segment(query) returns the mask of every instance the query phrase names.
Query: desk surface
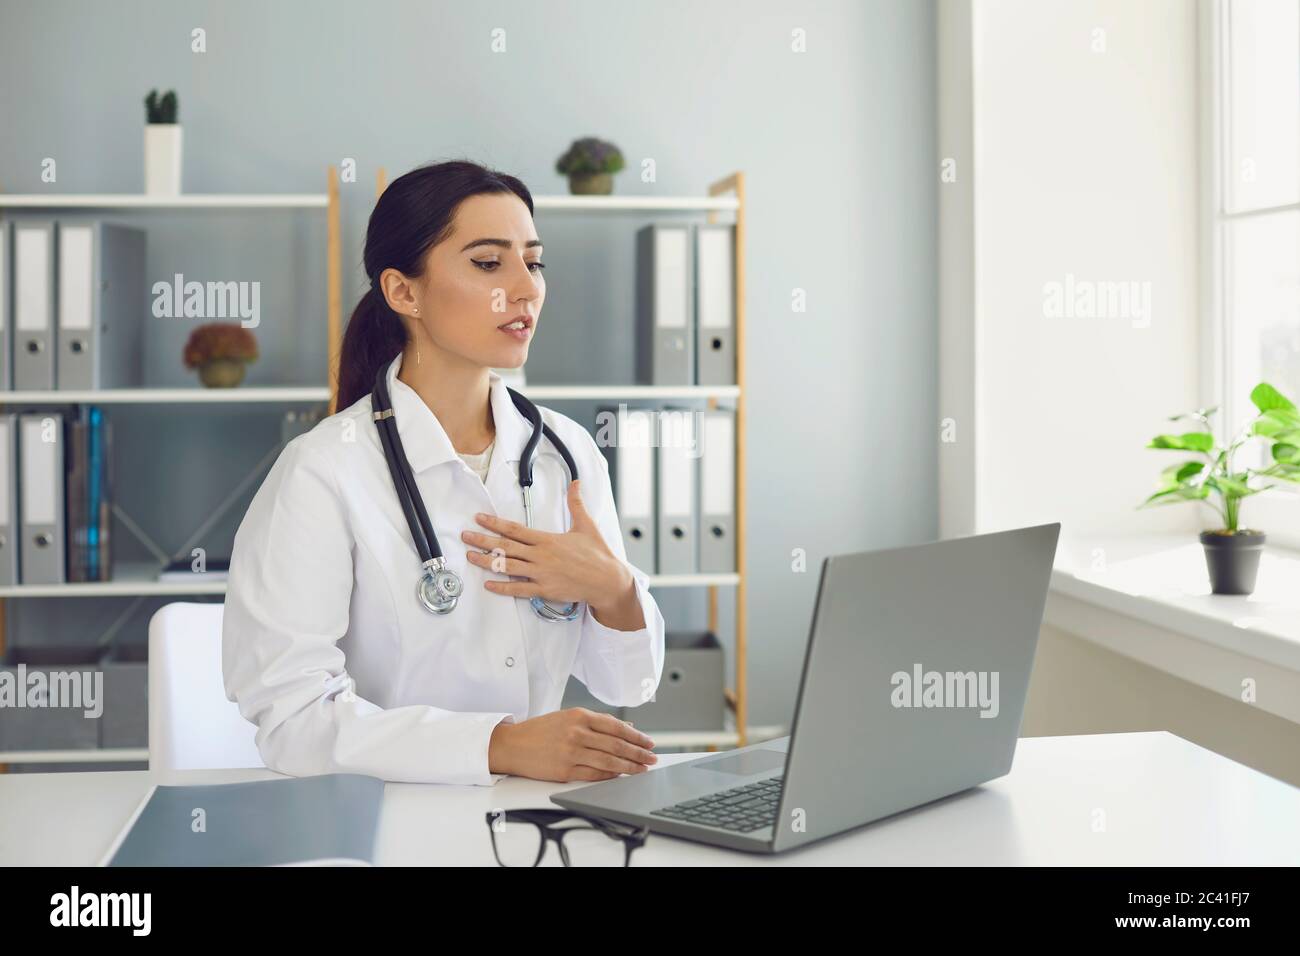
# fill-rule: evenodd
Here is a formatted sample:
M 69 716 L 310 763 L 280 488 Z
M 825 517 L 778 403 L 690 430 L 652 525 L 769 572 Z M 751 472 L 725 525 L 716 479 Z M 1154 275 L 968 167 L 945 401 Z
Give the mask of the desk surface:
M 1021 739 L 1011 773 L 999 780 L 774 858 L 724 850 L 656 834 L 634 856 L 634 865 L 870 864 L 915 865 L 1300 865 L 1300 790 L 1165 732 Z M 95 865 L 152 784 L 230 782 L 279 776 L 267 770 L 136 772 L 0 774 L 0 865 Z M 575 786 L 510 777 L 491 787 L 387 784 L 380 828 L 377 862 L 387 865 L 494 865 L 484 814 L 493 808 L 550 807 L 549 794 Z M 700 755 L 662 755 L 658 767 Z M 546 863 L 559 864 L 552 847 Z

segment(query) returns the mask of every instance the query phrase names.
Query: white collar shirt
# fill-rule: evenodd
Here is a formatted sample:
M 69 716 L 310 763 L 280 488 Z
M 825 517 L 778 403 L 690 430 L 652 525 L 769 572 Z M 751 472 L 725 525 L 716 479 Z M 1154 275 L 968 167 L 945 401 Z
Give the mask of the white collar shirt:
M 638 631 L 618 631 L 596 620 L 589 607 L 573 622 L 553 623 L 539 619 L 526 599 L 488 592 L 483 581 L 509 578 L 468 562 L 462 530 L 492 533 L 474 520 L 478 511 L 525 523 L 517 468 L 532 428 L 514 406 L 498 373 L 490 372 L 490 400 L 497 437 L 484 481 L 459 456 L 435 415 L 414 390 L 399 380 L 400 354 L 388 366 L 387 381 L 399 435 L 446 561 L 465 583 L 458 606 L 448 615 L 433 615 L 416 598 L 421 564 L 378 441 L 369 393 L 287 444 L 256 494 L 234 538 L 223 623 L 223 674 L 227 696 L 257 728 L 256 743 L 268 768 L 295 775 L 355 771 L 395 781 L 488 785 L 501 778 L 487 769 L 491 732 L 501 720 L 517 722 L 558 709 L 568 678 L 574 674 L 596 698 L 614 706 L 636 706 L 655 693 L 664 665 L 664 622 L 643 571 L 629 564 L 645 625 Z M 542 407 L 543 420 L 567 445 L 578 468 L 583 501 L 612 551 L 627 563 L 605 458 L 588 430 L 566 416 Z M 568 529 L 567 468 L 549 441 L 543 438 L 534 457 L 533 527 L 554 533 Z

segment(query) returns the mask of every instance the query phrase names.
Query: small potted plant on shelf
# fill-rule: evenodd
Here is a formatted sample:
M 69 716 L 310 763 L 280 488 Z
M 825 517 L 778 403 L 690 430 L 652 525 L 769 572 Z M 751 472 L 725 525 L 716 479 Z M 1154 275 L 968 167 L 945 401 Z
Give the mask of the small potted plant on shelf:
M 183 350 L 183 360 L 186 368 L 199 370 L 200 381 L 207 387 L 235 387 L 243 380 L 247 364 L 258 359 L 258 347 L 256 339 L 250 330 L 237 323 L 208 323 L 195 328 L 190 335 Z
M 145 99 L 146 121 L 144 147 L 145 194 L 178 196 L 181 190 L 182 129 L 177 120 L 177 98 L 174 89 L 159 97 L 157 90 L 151 90 Z
M 1223 526 L 1200 533 L 1213 594 L 1251 594 L 1254 590 L 1265 533 L 1240 526 L 1240 507 L 1245 498 L 1276 486 L 1275 480 L 1300 483 L 1300 414 L 1293 403 L 1272 386 L 1262 382 L 1249 395 L 1258 412 L 1227 446 L 1219 444 L 1209 422 L 1217 407 L 1171 416 L 1170 421 L 1194 421 L 1201 427 L 1178 435 L 1164 434 L 1153 437 L 1147 448 L 1189 452 L 1199 457 L 1164 468 L 1158 488 L 1140 507 L 1197 500 L 1215 509 Z M 1265 468 L 1236 467 L 1234 459 L 1243 446 L 1259 442 L 1268 443 L 1270 463 Z
M 625 168 L 624 158 L 617 145 L 592 137 L 574 140 L 569 149 L 556 161 L 556 171 L 568 177 L 570 193 L 576 195 L 610 195 L 613 188 L 613 174 Z

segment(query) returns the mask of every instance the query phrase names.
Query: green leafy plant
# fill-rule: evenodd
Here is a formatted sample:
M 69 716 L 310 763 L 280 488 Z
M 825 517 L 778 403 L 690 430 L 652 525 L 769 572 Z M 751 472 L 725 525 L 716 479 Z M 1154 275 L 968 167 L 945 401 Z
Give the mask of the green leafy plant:
M 556 162 L 556 172 L 565 175 L 580 175 L 618 172 L 624 168 L 624 158 L 618 147 L 611 143 L 592 137 L 576 139 L 568 149 Z
M 147 124 L 175 124 L 177 120 L 178 104 L 175 90 L 169 90 L 160 98 L 156 89 L 150 91 L 145 99 Z
M 1238 533 L 1241 504 L 1245 498 L 1277 485 L 1275 480 L 1300 483 L 1300 415 L 1294 403 L 1269 384 L 1261 383 L 1252 390 L 1250 397 L 1258 412 L 1228 445 L 1221 445 L 1214 435 L 1210 420 L 1217 406 L 1173 416 L 1170 421 L 1195 421 L 1201 428 L 1178 435 L 1162 434 L 1152 439 L 1147 448 L 1190 452 L 1202 457 L 1169 466 L 1162 471 L 1159 487 L 1140 507 L 1198 500 L 1214 509 L 1223 522 L 1222 531 L 1233 534 Z M 1256 441 L 1269 442 L 1271 462 L 1266 468 L 1234 467 L 1234 457 L 1243 446 Z

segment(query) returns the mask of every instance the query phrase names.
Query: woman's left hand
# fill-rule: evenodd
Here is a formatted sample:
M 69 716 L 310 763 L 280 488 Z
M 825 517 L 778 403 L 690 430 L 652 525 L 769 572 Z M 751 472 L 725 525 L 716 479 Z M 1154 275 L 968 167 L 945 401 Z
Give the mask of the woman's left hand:
M 485 587 L 494 593 L 527 598 L 540 596 L 552 603 L 586 602 L 594 611 L 622 607 L 635 597 L 634 581 L 630 570 L 611 550 L 580 499 L 579 482 L 574 480 L 568 486 L 568 505 L 573 524 L 568 532 L 555 533 L 532 529 L 522 524 L 483 513 L 475 514 L 476 521 L 497 534 L 462 531 L 462 541 L 491 553 L 468 550 L 467 557 L 470 563 L 494 572 L 527 579 L 520 581 L 485 581 Z

